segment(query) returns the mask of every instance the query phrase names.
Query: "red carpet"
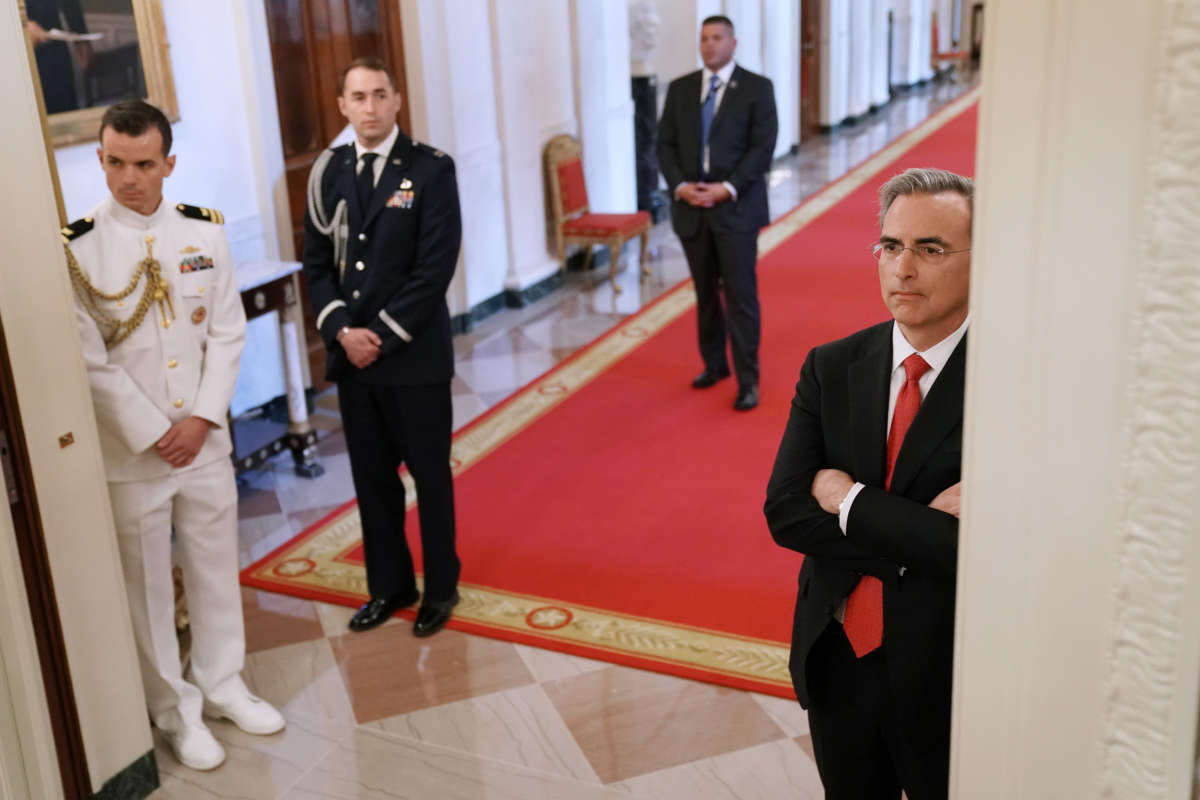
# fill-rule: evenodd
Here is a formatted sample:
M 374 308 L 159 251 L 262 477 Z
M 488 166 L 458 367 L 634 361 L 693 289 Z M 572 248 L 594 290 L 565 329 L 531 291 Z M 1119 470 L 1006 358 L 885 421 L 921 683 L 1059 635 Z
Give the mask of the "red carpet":
M 799 368 L 809 348 L 887 318 L 869 245 L 877 238 L 877 186 L 907 166 L 933 166 L 973 174 L 977 94 L 970 95 L 963 110 L 887 164 L 875 161 L 828 187 L 763 233 L 758 277 L 763 319 L 761 406 L 750 413 L 733 413 L 734 380 L 700 393 L 688 385 L 700 367 L 696 351 L 694 306 L 670 319 L 664 304 L 690 303 L 690 286 L 671 292 L 456 435 L 456 446 L 539 396 L 562 394 L 547 409 L 513 424 L 457 473 L 456 490 L 464 604 L 451 627 L 729 685 L 791 696 L 785 662 L 800 556 L 775 546 L 761 512 L 768 477 L 785 422 Z M 351 504 L 242 573 L 246 585 L 350 604 L 362 601 L 348 577 L 322 585 L 323 554 L 344 569 L 355 569 L 362 557 L 349 532 L 331 539 L 348 545 L 311 545 L 326 526 L 357 524 Z M 622 337 L 646 340 L 582 381 L 565 377 Z M 416 512 L 409 510 L 409 539 L 416 547 Z M 669 318 L 656 332 L 655 314 Z

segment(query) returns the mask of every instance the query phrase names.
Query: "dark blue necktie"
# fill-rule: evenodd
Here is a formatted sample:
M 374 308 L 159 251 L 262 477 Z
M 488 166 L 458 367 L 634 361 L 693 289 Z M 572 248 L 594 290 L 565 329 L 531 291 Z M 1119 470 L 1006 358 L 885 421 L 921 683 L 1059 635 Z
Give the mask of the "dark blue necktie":
M 368 151 L 361 156 L 362 166 L 357 175 L 356 186 L 360 209 L 364 215 L 369 207 L 374 188 L 374 171 L 373 164 L 378 154 Z
M 701 109 L 701 130 L 700 171 L 703 176 L 707 177 L 705 166 L 706 156 L 708 151 L 709 133 L 714 114 L 716 98 L 716 93 L 720 85 L 720 79 L 715 73 L 711 78 L 709 90 Z

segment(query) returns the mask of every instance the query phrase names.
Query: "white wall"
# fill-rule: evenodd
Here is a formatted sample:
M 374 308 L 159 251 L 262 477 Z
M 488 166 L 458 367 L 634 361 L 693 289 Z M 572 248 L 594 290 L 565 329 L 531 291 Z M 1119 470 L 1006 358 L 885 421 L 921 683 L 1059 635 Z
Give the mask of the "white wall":
M 1187 798 L 1192 795 L 1200 665 L 1200 540 L 1195 533 L 1200 504 L 1200 283 L 1196 281 L 1195 248 L 1200 228 L 1200 63 L 1195 58 L 1200 6 L 1176 0 L 1094 0 L 1012 0 L 988 5 L 978 157 L 964 449 L 964 510 L 959 557 L 952 796 L 962 798 Z
M 9 79 L 0 83 L 0 99 L 7 117 L 0 131 L 0 184 L 20 189 L 0 193 L 0 217 L 6 220 L 4 239 L 5 257 L 0 260 L 0 307 L 57 600 L 87 761 L 94 789 L 149 751 L 152 746 L 144 702 L 90 395 L 84 371 L 50 177 L 20 22 L 14 4 L 0 9 L 0 65 Z M 21 691 L 41 675 L 29 676 L 37 657 L 5 652 L 2 663 L 31 727 L 29 746 L 37 747 L 39 734 L 34 716 L 44 699 Z M 59 436 L 71 431 L 76 443 L 60 449 Z M 0 628 L 13 632 L 7 620 Z M 8 519 L 0 529 L 12 530 Z M 100 173 L 93 154 L 92 167 Z

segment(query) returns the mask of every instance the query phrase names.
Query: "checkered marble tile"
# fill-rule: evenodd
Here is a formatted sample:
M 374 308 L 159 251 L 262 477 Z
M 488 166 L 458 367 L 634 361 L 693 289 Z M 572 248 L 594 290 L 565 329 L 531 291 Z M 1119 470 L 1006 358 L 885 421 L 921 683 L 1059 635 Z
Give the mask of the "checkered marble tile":
M 245 589 L 243 596 L 247 641 L 246 682 L 281 709 L 288 721 L 286 732 L 268 737 L 248 736 L 227 723 L 212 723 L 230 758 L 210 774 L 180 767 L 159 740 L 155 751 L 164 783 L 153 798 L 313 798 L 412 797 L 701 800 L 822 797 L 806 715 L 797 703 L 448 630 L 426 640 L 412 637 L 410 621 L 398 617 L 367 634 L 348 633 L 349 608 Z M 616 278 L 622 292 L 613 292 L 606 269 L 568 275 L 564 288 L 526 307 L 497 313 L 454 341 L 458 374 L 451 386 L 455 428 L 460 428 L 688 276 L 682 252 L 668 222 L 652 230 L 646 279 L 639 274 L 636 247 L 625 249 Z M 326 474 L 314 481 L 296 476 L 287 453 L 239 479 L 241 564 L 261 558 L 353 496 L 336 395 L 331 389 L 317 397 L 312 422 L 322 435 L 317 450 Z M 886 109 L 832 135 L 816 138 L 773 166 L 769 177 L 770 209 L 778 217 L 972 86 L 945 82 L 896 98 Z

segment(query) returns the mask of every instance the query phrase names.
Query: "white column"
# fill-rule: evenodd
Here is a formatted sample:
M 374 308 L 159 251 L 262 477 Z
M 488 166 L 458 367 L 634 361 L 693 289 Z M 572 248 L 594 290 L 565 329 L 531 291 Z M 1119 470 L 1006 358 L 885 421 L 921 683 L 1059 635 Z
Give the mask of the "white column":
M 870 104 L 874 109 L 887 103 L 890 99 L 888 48 L 889 44 L 888 13 L 891 6 L 890 0 L 868 0 L 871 7 L 870 87 Z
M 579 135 L 575 111 L 571 45 L 570 5 L 552 0 L 488 0 L 492 15 L 492 48 L 504 181 L 504 210 L 508 223 L 509 265 L 504 287 L 520 291 L 552 274 L 560 267 L 551 248 L 544 190 L 542 151 L 549 138 L 561 133 Z M 458 58 L 465 68 L 475 68 L 476 59 Z
M 837 125 L 846 118 L 849 98 L 849 72 L 850 0 L 822 0 L 821 57 L 821 80 L 823 85 L 821 93 L 820 124 L 828 126 Z
M 492 34 L 489 22 L 490 4 L 484 0 L 401 0 L 410 117 L 413 137 L 442 149 L 455 159 L 463 224 L 463 240 L 459 266 L 447 295 L 452 314 L 460 314 L 503 292 L 508 269 L 509 243 L 506 219 L 502 153 L 499 135 L 495 78 L 492 68 Z M 473 58 L 461 58 L 462 53 L 473 53 Z
M 672 80 L 700 68 L 701 64 L 698 50 L 700 21 L 710 9 L 699 7 L 705 4 L 696 0 L 658 0 L 656 5 L 661 21 L 659 46 L 654 53 L 654 68 L 658 79 L 659 109 L 660 114 L 667 87 Z M 712 13 L 720 13 L 719 5 Z
M 763 0 L 763 72 L 773 82 L 779 127 L 775 156 L 782 155 L 799 143 L 799 113 L 800 95 L 799 76 L 800 4 L 791 0 Z
M 698 35 L 700 23 L 703 19 L 709 16 L 722 14 L 726 14 L 725 4 L 725 0 L 694 0 L 696 12 L 696 30 Z M 669 3 L 678 3 L 681 7 L 686 9 L 692 5 L 693 0 L 665 0 Z M 736 26 L 738 20 L 734 20 Z
M 891 0 L 892 20 L 891 61 L 891 84 L 897 86 L 906 86 L 912 83 L 910 76 L 911 24 L 913 0 Z
M 934 7 L 937 13 L 938 31 L 939 36 L 938 40 L 932 43 L 933 50 L 943 52 L 951 50 L 953 46 L 953 41 L 955 34 L 953 26 L 954 20 L 954 10 L 955 0 L 935 0 Z
M 847 116 L 857 117 L 866 113 L 871 105 L 872 24 L 871 15 L 871 0 L 860 0 L 849 3 L 848 38 L 849 51 L 848 64 L 848 93 Z
M 910 65 L 915 68 L 915 81 L 923 81 L 931 79 L 934 73 L 932 65 L 932 0 L 914 0 L 912 25 L 914 55 Z
M 1189 798 L 1194 790 L 1200 650 L 1200 380 L 1200 288 L 1196 267 L 1200 198 L 1200 5 L 1182 0 L 1095 0 L 1009 0 L 988 5 L 978 160 L 964 449 L 964 510 L 959 555 L 952 792 L 957 798 Z
M 602 0 L 572 0 L 575 77 L 575 98 L 590 207 L 594 212 L 631 212 L 637 209 L 633 111 L 631 92 L 629 21 L 627 3 Z
M 735 58 L 738 64 L 749 70 L 760 74 L 764 73 L 763 45 L 765 36 L 763 0 L 725 0 L 723 13 L 733 21 L 738 42 Z

